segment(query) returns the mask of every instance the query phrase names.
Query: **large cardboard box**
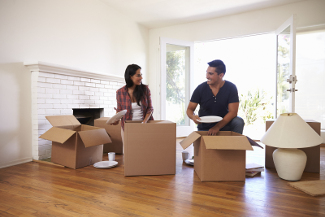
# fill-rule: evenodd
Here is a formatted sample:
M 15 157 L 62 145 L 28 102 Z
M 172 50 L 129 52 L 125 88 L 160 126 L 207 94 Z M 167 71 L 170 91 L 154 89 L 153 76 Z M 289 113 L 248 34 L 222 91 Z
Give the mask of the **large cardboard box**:
M 118 154 L 123 154 L 123 144 L 121 136 L 121 126 L 120 121 L 118 125 L 114 125 L 106 124 L 106 122 L 111 118 L 107 117 L 101 117 L 103 118 L 95 119 L 94 122 L 94 126 L 97 127 L 104 128 L 110 137 L 110 138 L 112 141 L 112 143 L 108 143 L 104 144 L 103 148 L 103 152 L 107 153 L 108 152 L 114 152 Z
M 127 176 L 152 175 L 159 175 L 176 174 L 176 123 L 163 120 L 152 120 L 145 124 L 141 124 L 141 122 L 126 121 L 124 128 L 124 175 Z
M 319 173 L 320 171 L 320 145 L 315 146 L 307 148 L 300 148 L 300 150 L 302 150 L 306 153 L 307 157 L 306 167 L 305 168 L 304 172 L 312 172 Z M 275 168 L 274 162 L 273 159 L 273 153 L 276 148 L 265 145 L 265 167 L 268 168 Z M 320 135 L 321 129 L 321 123 L 313 120 L 305 120 L 308 125 L 317 133 Z M 267 120 L 266 123 L 266 131 L 268 130 L 270 126 L 274 123 L 275 120 L 271 119 L 273 120 Z
M 241 135 L 241 134 L 229 131 L 219 131 L 216 136 L 208 136 L 206 131 L 197 131 L 192 133 L 186 138 L 180 142 L 181 146 L 185 149 L 193 143 L 194 147 L 194 169 L 201 181 L 245 181 L 246 150 L 253 150 L 251 145 L 246 136 Z
M 52 146 L 51 161 L 58 164 L 75 169 L 91 165 L 97 162 L 102 161 L 103 153 L 103 146 L 102 144 L 111 142 L 110 138 L 104 129 L 87 125 L 81 125 L 79 121 L 72 115 L 64 115 L 60 116 L 46 116 L 47 120 L 50 122 L 53 127 L 39 137 L 41 138 L 52 141 Z

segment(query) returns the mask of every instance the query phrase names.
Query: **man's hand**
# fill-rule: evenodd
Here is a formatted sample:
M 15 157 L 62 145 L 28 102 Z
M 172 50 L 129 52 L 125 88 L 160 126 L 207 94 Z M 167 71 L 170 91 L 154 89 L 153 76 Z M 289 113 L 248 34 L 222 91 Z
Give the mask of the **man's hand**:
M 219 131 L 219 128 L 213 127 L 209 129 L 208 134 L 208 135 L 212 135 L 212 136 L 216 135 Z
M 186 112 L 188 117 L 192 120 L 197 124 L 199 124 L 201 123 L 197 121 L 200 120 L 201 120 L 197 114 L 196 116 L 194 112 L 198 104 L 198 103 L 189 102 L 189 104 Z
M 201 120 L 199 116 L 198 115 L 194 115 L 193 114 L 192 119 L 196 124 L 200 124 L 201 123 L 197 120 Z

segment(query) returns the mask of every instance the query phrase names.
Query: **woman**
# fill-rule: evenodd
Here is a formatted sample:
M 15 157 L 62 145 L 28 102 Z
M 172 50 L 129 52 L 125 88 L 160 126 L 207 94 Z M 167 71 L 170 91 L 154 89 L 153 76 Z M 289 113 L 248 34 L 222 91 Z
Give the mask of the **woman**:
M 126 85 L 116 91 L 117 107 L 116 111 L 118 112 L 126 109 L 127 113 L 123 117 L 121 121 L 122 131 L 122 135 L 123 133 L 125 120 L 143 121 L 141 122 L 146 124 L 148 120 L 153 120 L 152 114 L 153 110 L 151 99 L 151 94 L 149 89 L 147 85 L 142 84 L 142 80 L 141 67 L 135 64 L 132 64 L 127 66 L 124 77 L 125 77 Z M 119 124 L 117 122 L 113 124 Z

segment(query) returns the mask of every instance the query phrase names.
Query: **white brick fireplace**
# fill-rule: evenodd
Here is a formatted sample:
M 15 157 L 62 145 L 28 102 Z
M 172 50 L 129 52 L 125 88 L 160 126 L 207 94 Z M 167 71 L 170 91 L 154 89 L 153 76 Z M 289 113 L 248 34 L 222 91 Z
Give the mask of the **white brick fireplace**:
M 52 127 L 44 116 L 59 115 L 73 115 L 73 108 L 102 108 L 104 117 L 108 117 L 115 114 L 114 107 L 116 107 L 116 90 L 125 84 L 124 78 L 110 75 L 106 75 L 78 70 L 66 67 L 40 62 L 35 63 L 24 63 L 25 66 L 28 67 L 32 74 L 32 133 L 32 146 L 33 160 L 45 159 L 51 157 L 51 142 L 38 137 Z

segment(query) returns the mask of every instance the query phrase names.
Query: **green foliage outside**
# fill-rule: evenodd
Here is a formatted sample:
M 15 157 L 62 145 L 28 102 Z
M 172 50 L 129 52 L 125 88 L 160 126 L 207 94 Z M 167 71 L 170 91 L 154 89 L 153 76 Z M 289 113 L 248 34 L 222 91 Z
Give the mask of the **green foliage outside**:
M 245 125 L 250 125 L 257 121 L 257 120 L 261 120 L 265 123 L 265 120 L 273 118 L 272 112 L 270 110 L 271 103 L 272 97 L 268 98 L 265 91 L 261 91 L 258 90 L 254 91 L 248 91 L 246 95 L 242 94 L 240 95 L 239 116 L 243 118 L 245 122 Z
M 185 101 L 185 94 L 183 90 L 185 81 L 182 81 L 181 78 L 182 75 L 185 70 L 185 62 L 183 59 L 185 50 L 181 50 L 179 51 L 167 52 L 166 61 L 166 94 L 167 100 L 172 102 L 175 103 L 184 103 Z
M 185 88 L 184 86 L 185 82 L 185 78 L 184 74 L 185 70 L 185 61 L 184 56 L 185 50 L 178 50 L 176 51 L 166 52 L 166 102 L 174 106 L 177 105 L 180 111 L 175 111 L 176 116 L 173 117 L 176 119 L 172 120 L 178 125 L 185 125 Z

